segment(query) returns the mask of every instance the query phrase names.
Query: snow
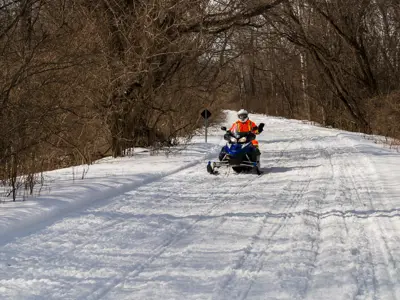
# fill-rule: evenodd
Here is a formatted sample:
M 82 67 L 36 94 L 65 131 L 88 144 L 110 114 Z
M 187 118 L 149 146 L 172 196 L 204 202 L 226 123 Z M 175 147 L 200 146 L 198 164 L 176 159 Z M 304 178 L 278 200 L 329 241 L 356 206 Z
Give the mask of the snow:
M 196 136 L 185 150 L 166 156 L 161 153 L 157 155 L 141 150 L 132 157 L 116 159 L 106 158 L 91 165 L 46 172 L 46 185 L 36 197 L 22 201 L 0 203 L 0 299 L 400 299 L 400 154 L 360 134 L 314 126 L 300 121 L 251 114 L 252 121 L 265 123 L 265 132 L 259 135 L 263 175 L 225 173 L 215 176 L 206 173 L 206 161 L 215 158 L 223 142 L 222 133 L 216 125 L 210 132 L 207 145 L 203 136 Z M 236 118 L 232 112 L 227 112 L 227 121 L 222 125 L 228 125 Z

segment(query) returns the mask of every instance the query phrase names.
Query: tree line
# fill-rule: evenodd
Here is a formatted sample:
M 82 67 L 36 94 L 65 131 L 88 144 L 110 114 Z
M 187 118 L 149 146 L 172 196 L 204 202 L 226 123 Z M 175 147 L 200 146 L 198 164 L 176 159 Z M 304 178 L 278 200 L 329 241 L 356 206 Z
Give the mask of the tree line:
M 243 104 L 257 111 L 277 115 L 316 121 L 324 125 L 370 133 L 376 133 L 400 138 L 400 129 L 397 124 L 400 119 L 400 84 L 398 79 L 400 75 L 400 2 L 396 0 L 334 0 L 295 0 L 284 2 L 269 12 L 258 17 L 257 26 L 247 28 L 237 33 L 235 44 L 237 49 L 243 53 L 236 62 L 238 97 Z
M 311 120 L 335 127 L 399 137 L 399 96 L 400 50 L 399 44 L 400 4 L 395 0 L 323 0 L 98 0 L 0 0 L 0 180 L 11 185 L 11 194 L 21 185 L 31 189 L 37 180 L 37 172 L 75 164 L 88 163 L 105 155 L 122 156 L 127 148 L 142 146 L 165 147 L 178 143 L 179 137 L 191 135 L 200 124 L 200 111 L 206 107 L 213 111 L 228 108 L 244 107 L 254 112 Z

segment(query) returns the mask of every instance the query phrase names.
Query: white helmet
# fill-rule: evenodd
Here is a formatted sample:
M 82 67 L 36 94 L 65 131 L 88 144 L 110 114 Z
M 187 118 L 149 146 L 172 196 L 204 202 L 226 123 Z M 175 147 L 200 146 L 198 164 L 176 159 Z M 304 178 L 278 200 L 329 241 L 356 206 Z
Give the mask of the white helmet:
M 240 109 L 237 114 L 238 114 L 238 117 L 241 122 L 245 122 L 249 119 L 248 116 L 248 112 L 246 110 L 242 109 Z

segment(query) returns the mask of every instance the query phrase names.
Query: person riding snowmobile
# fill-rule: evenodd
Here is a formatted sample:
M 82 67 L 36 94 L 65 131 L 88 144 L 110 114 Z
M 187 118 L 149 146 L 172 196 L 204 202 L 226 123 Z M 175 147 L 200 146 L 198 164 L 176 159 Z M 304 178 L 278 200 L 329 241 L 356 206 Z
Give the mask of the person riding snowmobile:
M 263 131 L 264 123 L 259 123 L 261 124 L 257 127 L 256 123 L 250 120 L 248 116 L 248 112 L 244 109 L 240 109 L 237 114 L 238 116 L 238 120 L 232 124 L 231 128 L 228 130 L 231 132 L 237 131 L 238 132 L 248 132 L 250 131 L 257 135 L 261 133 Z M 261 154 L 259 149 L 259 145 L 258 141 L 254 139 L 253 141 L 252 139 L 252 144 L 256 149 L 255 153 L 256 157 L 253 157 L 254 161 L 255 161 L 259 162 L 260 156 Z M 224 158 L 225 154 L 226 154 L 223 147 L 220 152 L 219 159 L 220 161 Z

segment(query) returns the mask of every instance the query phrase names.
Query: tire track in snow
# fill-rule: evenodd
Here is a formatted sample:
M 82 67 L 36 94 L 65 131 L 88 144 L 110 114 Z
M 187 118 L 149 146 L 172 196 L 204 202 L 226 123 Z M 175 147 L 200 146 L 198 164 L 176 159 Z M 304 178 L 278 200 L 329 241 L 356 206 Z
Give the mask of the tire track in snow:
M 279 270 L 278 277 L 273 282 L 268 281 L 268 284 L 273 284 L 272 299 L 274 294 L 278 295 L 282 295 L 286 294 L 288 298 L 298 299 L 306 297 L 313 277 L 320 253 L 321 233 L 320 218 L 322 205 L 331 192 L 334 175 L 333 168 L 332 158 L 325 145 L 320 143 L 319 138 L 312 137 L 311 141 L 312 148 L 303 148 L 302 154 L 312 153 L 312 160 L 317 166 L 315 171 L 309 173 L 309 182 L 302 196 L 305 200 L 302 204 L 303 209 L 299 210 L 297 205 L 293 208 L 294 212 L 288 213 L 293 216 L 293 223 L 288 229 L 287 233 L 279 239 L 288 241 L 286 245 L 272 245 L 271 252 L 263 261 L 268 267 L 273 266 L 282 262 L 290 267 Z M 288 248 L 282 259 L 276 257 L 281 251 L 282 247 Z M 271 273 L 268 280 L 275 277 Z M 324 168 L 327 163 L 330 168 Z M 286 238 L 289 236 L 293 237 L 292 239 Z M 260 288 L 257 292 L 261 293 Z M 249 295 L 249 291 L 245 296 Z
M 133 270 L 126 272 L 122 275 L 108 283 L 103 287 L 93 292 L 91 296 L 87 299 L 99 299 L 104 297 L 123 281 L 123 279 L 129 276 L 130 280 L 138 276 L 148 267 L 165 253 L 167 252 L 170 247 L 176 244 L 195 229 L 198 223 L 204 219 L 202 216 L 198 217 L 190 224 L 170 237 L 166 239 L 153 251 L 148 259 L 144 262 L 139 264 Z M 246 193 L 240 185 L 235 192 L 223 197 L 216 203 L 210 206 L 207 210 L 200 213 L 199 215 L 208 216 L 219 207 L 225 204 L 233 197 L 237 195 Z M 215 187 L 221 183 L 217 180 L 213 180 L 209 190 L 214 191 L 208 198 L 216 199 L 212 196 L 215 192 Z M 252 186 L 248 183 L 253 183 L 258 180 L 261 176 L 253 177 L 256 175 L 252 175 L 244 184 L 244 186 Z M 224 222 L 224 220 L 218 223 L 220 227 Z M 183 172 L 178 173 L 174 175 L 177 176 Z M 180 185 L 181 188 L 184 188 L 184 185 Z M 239 175 L 242 179 L 244 177 Z
M 243 192 L 242 188 L 238 188 L 236 192 L 232 193 L 229 194 L 229 196 L 225 196 L 226 200 L 223 200 L 219 202 L 215 205 L 213 207 L 206 215 L 206 217 L 211 215 L 212 213 L 225 204 L 229 202 L 230 199 L 242 193 L 244 193 Z M 229 217 L 225 215 L 223 215 L 220 217 L 215 218 L 218 220 L 216 225 L 212 227 L 213 231 L 214 232 L 218 232 L 218 229 L 223 226 L 228 219 Z M 181 250 L 180 257 L 184 257 L 189 253 L 188 246 L 184 248 L 186 249 Z M 263 175 L 258 175 L 255 179 L 251 178 L 247 180 L 246 184 L 255 181 Z M 201 237 L 203 238 L 197 239 L 196 240 L 196 244 L 199 244 L 206 239 L 206 236 Z M 178 260 L 178 263 L 174 265 L 174 269 L 178 268 L 177 267 L 181 266 L 183 260 Z M 223 177 L 227 178 L 230 174 L 228 171 L 227 173 L 221 173 L 217 176 L 221 176 L 223 174 Z M 210 198 L 216 198 L 212 196 L 215 194 L 211 193 Z M 195 227 L 194 226 L 190 232 L 190 233 L 194 231 Z M 170 272 L 166 271 L 166 275 L 170 274 L 168 273 Z M 212 189 L 210 190 L 214 190 L 214 185 Z M 252 174 L 251 174 L 251 176 L 256 176 Z M 234 175 L 238 175 L 240 174 L 236 174 Z M 207 238 L 209 238 L 208 234 Z
M 306 176 L 306 180 L 302 181 L 300 187 L 298 181 L 291 181 L 286 184 L 273 202 L 272 207 L 282 201 L 287 204 L 283 208 L 283 212 L 279 213 L 284 216 L 278 219 L 278 223 L 273 225 L 265 234 L 266 236 L 265 240 L 260 239 L 266 227 L 270 215 L 268 213 L 263 216 L 256 232 L 251 238 L 247 247 L 243 250 L 243 254 L 234 262 L 230 272 L 223 280 L 216 285 L 212 299 L 246 299 L 256 278 L 263 267 L 263 263 L 266 259 L 265 256 L 268 255 L 268 249 L 277 233 L 285 227 L 299 203 L 302 200 L 304 193 L 308 188 L 312 179 L 311 174 L 310 170 Z M 290 145 L 292 141 L 281 153 L 276 164 L 283 159 L 285 151 Z M 239 277 L 243 274 L 248 276 Z M 287 200 L 291 197 L 291 201 Z M 304 169 L 309 171 L 309 168 Z M 292 190 L 293 185 L 295 189 Z
M 258 180 L 264 176 L 268 175 L 268 173 L 257 176 L 251 173 L 251 176 L 247 181 L 242 184 L 245 188 L 238 187 L 236 192 L 230 194 L 226 196 L 227 200 L 218 202 L 217 205 L 213 206 L 212 209 L 207 212 L 206 215 L 210 215 L 218 208 L 227 203 L 230 199 L 234 198 L 240 194 L 248 195 L 246 189 L 251 189 L 253 192 L 254 186 Z M 216 232 L 218 228 L 222 226 L 226 222 L 229 217 L 224 215 L 216 219 L 220 219 L 217 225 L 213 227 L 213 231 Z M 294 141 L 291 141 L 280 153 L 276 162 L 277 164 L 281 160 L 286 150 L 290 145 Z M 243 176 L 243 174 L 235 174 L 234 177 L 239 178 L 247 178 L 250 174 L 245 174 L 246 177 Z M 224 175 L 223 177 L 228 178 L 231 173 L 229 171 L 226 173 L 220 173 L 219 176 Z M 174 269 L 175 268 L 182 264 L 182 260 L 179 260 L 178 264 L 174 265 Z M 201 239 L 196 240 L 196 243 L 198 243 L 205 239 L 205 236 Z M 182 257 L 186 252 L 187 248 L 181 252 Z M 213 197 L 214 193 L 211 193 L 210 198 L 216 198 Z M 265 224 L 266 220 L 264 215 L 263 219 Z M 261 232 L 263 226 L 261 226 L 259 230 Z M 191 232 L 193 231 L 194 227 L 192 227 L 190 231 Z M 291 217 L 290 213 L 286 217 Z M 176 241 L 177 242 L 183 238 L 183 237 Z M 214 190 L 214 187 L 210 189 L 210 190 Z M 294 204 L 292 203 L 290 207 Z
M 378 218 L 369 218 L 362 213 L 366 209 L 366 202 L 377 203 L 370 191 L 374 191 L 375 181 L 367 177 L 369 163 L 359 159 L 360 154 L 347 140 L 343 141 L 339 136 L 339 141 L 347 150 L 337 152 L 336 147 L 328 151 L 335 157 L 336 181 L 340 184 L 336 186 L 337 194 L 334 202 L 342 207 L 341 211 L 336 210 L 320 215 L 324 221 L 322 228 L 324 232 L 335 223 L 335 230 L 339 243 L 334 247 L 327 245 L 327 240 L 324 240 L 324 250 L 326 255 L 328 250 L 335 252 L 342 267 L 336 270 L 348 270 L 343 275 L 347 274 L 352 277 L 346 282 L 353 292 L 354 299 L 396 299 L 392 290 L 383 295 L 381 287 L 385 285 L 385 279 L 379 279 L 379 272 L 376 267 L 381 268 L 382 264 L 375 259 L 386 252 L 390 253 L 389 247 L 380 254 L 374 249 L 381 246 L 380 237 L 385 238 L 385 234 L 377 232 L 371 234 L 371 228 Z M 332 276 L 322 270 L 327 268 L 317 260 L 315 264 L 321 277 L 316 286 L 318 289 L 321 281 Z M 315 299 L 315 294 L 311 298 L 307 292 L 306 297 Z M 355 285 L 353 290 L 351 286 L 352 279 Z M 396 285 L 392 282 L 388 285 L 392 287 Z M 363 217 L 357 216 L 359 210 Z M 337 252 L 340 248 L 344 253 Z M 383 276 L 387 281 L 388 275 Z M 311 292 L 315 292 L 310 285 Z M 342 294 L 337 294 L 338 299 Z M 369 195 L 365 196 L 367 190 Z M 317 213 L 315 217 L 320 217 Z
M 255 274 L 247 284 L 247 287 L 244 288 L 238 299 L 246 299 L 251 289 L 253 284 L 258 276 L 259 272 L 263 269 L 263 261 L 267 259 L 265 256 L 267 254 L 271 255 L 268 251 L 268 247 L 272 242 L 273 239 L 277 233 L 287 225 L 288 221 L 293 215 L 291 212 L 294 212 L 299 203 L 303 198 L 304 193 L 308 188 L 311 182 L 311 176 L 308 180 L 304 181 L 302 186 L 294 196 L 293 195 L 292 201 L 289 202 L 289 206 L 286 208 L 284 212 L 287 216 L 283 218 L 281 223 L 277 224 L 276 228 L 272 230 L 267 238 L 265 245 L 257 258 L 253 262 L 252 270 L 255 271 Z M 265 227 L 268 217 L 265 215 L 263 223 L 263 228 Z M 261 230 L 257 237 L 261 235 L 262 230 Z
M 308 227 L 312 227 L 317 233 L 316 235 L 311 237 L 311 250 L 313 255 L 309 264 L 309 267 L 306 273 L 307 281 L 303 290 L 299 291 L 302 297 L 303 298 L 307 298 L 310 286 L 310 282 L 315 275 L 314 273 L 317 266 L 320 255 L 321 233 L 321 220 L 320 215 L 322 207 L 323 202 L 326 201 L 330 191 L 332 190 L 332 184 L 335 180 L 335 176 L 334 165 L 332 161 L 332 153 L 325 147 L 318 143 L 319 149 L 321 149 L 321 156 L 328 159 L 329 165 L 329 178 L 324 180 L 324 189 L 318 191 L 322 194 L 320 199 L 317 198 L 313 201 L 315 206 L 311 207 L 313 203 L 307 202 L 307 210 L 305 211 L 303 216 L 305 224 L 309 224 Z M 315 184 L 319 186 L 321 185 L 321 180 L 318 180 Z M 309 232 L 313 231 L 310 228 Z M 320 171 L 323 172 L 325 168 Z
M 309 189 L 315 175 L 311 168 L 302 168 L 309 171 L 306 176 L 302 175 L 298 175 L 297 178 L 308 178 L 302 181 L 301 187 L 297 190 L 298 192 L 293 195 L 292 191 L 288 188 L 285 190 L 290 191 L 287 195 L 283 196 L 286 193 L 282 192 L 278 198 L 275 204 L 283 200 L 284 201 L 290 198 L 292 194 L 293 200 L 289 201 L 289 205 L 282 214 L 288 216 L 284 218 L 283 222 L 279 228 L 273 233 L 275 234 L 269 236 L 267 240 L 268 241 L 267 245 L 271 245 L 272 240 L 277 233 L 288 224 L 289 220 L 294 217 L 299 215 L 302 216 L 306 215 L 306 211 L 298 212 L 297 208 L 301 200 L 303 200 L 305 194 Z M 270 248 L 266 247 L 263 259 L 257 262 L 255 265 L 259 264 L 256 274 L 249 283 L 247 287 L 243 291 L 238 299 L 246 299 L 261 270 L 263 269 L 265 263 L 272 254 L 273 256 L 272 250 L 268 251 Z M 312 248 L 316 247 L 315 256 L 313 257 L 313 261 L 316 260 L 319 245 L 317 242 L 316 246 L 313 244 Z M 320 233 L 319 228 L 319 221 L 317 225 L 316 224 L 318 234 Z M 304 142 L 306 138 L 300 131 L 300 133 Z M 318 241 L 320 237 L 314 237 L 314 241 Z M 308 200 L 307 204 L 308 208 L 310 204 Z M 308 149 L 304 147 L 300 149 Z M 306 153 L 308 151 L 303 151 Z M 281 157 L 284 155 L 282 153 Z M 319 152 L 322 153 L 323 151 Z
M 351 246 L 351 253 L 356 264 L 356 268 L 353 275 L 357 283 L 357 290 L 354 296 L 354 300 L 362 296 L 374 299 L 378 299 L 377 297 L 378 293 L 377 289 L 376 272 L 373 261 L 373 257 L 371 249 L 371 244 L 366 232 L 365 226 L 362 221 L 357 219 L 348 226 L 348 219 L 350 219 L 343 214 L 342 218 L 346 228 L 351 228 L 350 231 L 356 231 L 356 235 L 352 234 L 349 239 L 349 243 Z M 355 177 L 361 178 L 363 177 L 359 177 L 362 172 L 360 172 L 361 168 L 359 159 L 357 164 L 354 163 L 355 160 L 350 158 L 346 159 L 347 164 L 343 168 L 344 178 L 348 178 L 348 181 L 342 184 L 349 187 L 350 191 L 354 191 L 354 195 L 360 204 L 364 205 L 359 193 L 360 186 L 356 184 Z M 350 201 L 352 206 L 354 210 L 358 204 L 353 201 Z
M 349 249 L 343 248 L 349 252 L 350 259 L 354 261 L 355 267 L 351 272 L 351 273 L 356 285 L 355 297 L 372 293 L 373 300 L 375 299 L 376 291 L 376 283 L 372 278 L 372 282 L 370 282 L 371 274 L 373 279 L 375 271 L 373 265 L 371 262 L 371 253 L 369 252 L 362 256 L 357 255 L 360 251 L 356 248 L 369 249 L 369 242 L 365 235 L 365 231 L 361 224 L 354 222 L 349 224 L 348 219 L 343 213 L 340 217 L 333 216 L 336 221 L 336 230 L 340 235 L 338 236 L 340 243 L 344 247 L 349 246 Z M 346 211 L 346 205 L 351 209 L 354 209 L 356 205 L 354 201 L 353 192 L 358 192 L 354 184 L 353 176 L 351 172 L 354 168 L 354 159 L 347 154 L 342 153 L 341 155 L 335 157 L 335 161 L 339 164 L 334 167 L 336 175 L 335 182 L 339 183 L 336 187 L 338 194 L 335 200 L 342 208 L 342 211 Z M 335 149 L 328 149 L 331 156 L 336 154 Z M 372 285 L 372 290 L 367 288 Z M 344 146 L 348 146 L 345 142 Z M 342 227 L 345 231 L 341 230 Z
M 224 197 L 220 200 L 212 205 L 204 211 L 198 213 L 199 216 L 190 224 L 168 238 L 163 240 L 163 242 L 153 250 L 148 258 L 143 263 L 139 263 L 134 269 L 124 273 L 120 276 L 109 282 L 102 287 L 96 290 L 91 292 L 91 295 L 87 296 L 87 299 L 90 300 L 100 299 L 106 296 L 114 288 L 123 282 L 124 278 L 129 277 L 130 280 L 138 276 L 155 261 L 160 258 L 163 254 L 167 252 L 169 248 L 177 243 L 194 230 L 198 223 L 204 220 L 204 216 L 208 216 L 215 210 L 219 207 L 223 205 L 227 202 L 234 196 L 242 193 L 242 188 L 238 187 L 236 192 L 228 196 Z M 213 180 L 211 186 L 211 190 L 214 190 L 215 186 L 219 184 L 219 181 Z M 253 177 L 247 181 L 249 182 L 253 181 Z M 184 185 L 181 185 L 181 188 L 184 189 Z M 225 222 L 221 221 L 220 226 Z M 170 194 L 169 198 L 173 196 Z M 175 174 L 176 177 L 178 174 Z
M 380 297 L 387 299 L 397 299 L 400 295 L 396 295 L 395 287 L 399 285 L 400 272 L 395 258 L 389 245 L 387 237 L 389 236 L 384 226 L 381 221 L 380 217 L 372 218 L 367 218 L 359 220 L 360 224 L 366 222 L 373 234 L 367 234 L 365 229 L 366 225 L 363 226 L 363 235 L 369 246 L 369 262 L 373 269 L 375 294 L 386 293 Z M 382 201 L 382 197 L 377 195 L 381 189 L 378 185 L 378 177 L 374 175 L 372 180 L 366 176 L 368 170 L 372 170 L 371 174 L 377 174 L 371 161 L 355 147 L 351 140 L 348 139 L 351 144 L 354 151 L 360 158 L 357 165 L 353 160 L 351 165 L 353 173 L 351 177 L 352 185 L 356 194 L 356 197 L 361 206 L 366 206 L 365 202 L 367 201 L 370 210 L 375 211 L 376 205 L 386 208 Z M 385 262 L 385 268 L 381 269 L 382 262 L 377 260 L 382 257 Z M 378 290 L 377 286 L 386 286 L 385 291 Z M 390 226 L 394 229 L 391 219 L 387 219 Z M 378 225 L 379 231 L 377 231 L 375 224 Z M 387 280 L 391 283 L 386 284 Z M 378 271 L 375 267 L 379 267 Z M 375 198 L 372 194 L 375 193 Z
M 319 234 L 325 235 L 322 241 L 323 253 L 325 258 L 324 262 L 319 260 L 321 253 L 321 245 L 318 247 L 312 268 L 309 272 L 308 283 L 304 293 L 304 298 L 316 299 L 321 296 L 321 282 L 333 276 L 329 271 L 325 271 L 334 260 L 340 264 L 330 271 L 340 270 L 345 278 L 347 269 L 347 274 L 353 278 L 355 285 L 354 297 L 361 297 L 372 293 L 372 299 L 375 299 L 376 289 L 376 284 L 373 279 L 374 277 L 374 267 L 371 261 L 371 256 L 369 242 L 365 235 L 365 229 L 357 222 L 348 223 L 348 217 L 344 214 L 329 213 L 322 212 L 323 208 L 319 207 L 319 211 L 313 213 L 313 217 L 317 219 Z M 331 189 L 325 191 L 322 204 L 328 195 L 330 197 L 334 196 L 333 203 L 340 206 L 344 212 L 355 207 L 354 199 L 353 195 L 356 188 L 353 182 L 352 173 L 354 166 L 354 158 L 344 154 L 348 151 L 341 153 L 337 153 L 337 149 L 342 149 L 335 146 L 333 149 L 326 147 L 327 156 L 330 158 L 331 180 Z M 365 255 L 359 255 L 358 247 L 368 250 Z M 356 267 L 350 268 L 346 258 L 353 262 Z M 329 201 L 325 203 L 330 210 L 332 205 Z M 330 253 L 330 259 L 326 261 L 326 255 Z M 347 280 L 346 283 L 351 285 L 351 281 Z M 341 293 L 335 296 L 340 298 Z M 345 144 L 347 150 L 349 144 Z M 319 276 L 314 275 L 318 272 Z M 372 290 L 368 288 L 372 286 Z

